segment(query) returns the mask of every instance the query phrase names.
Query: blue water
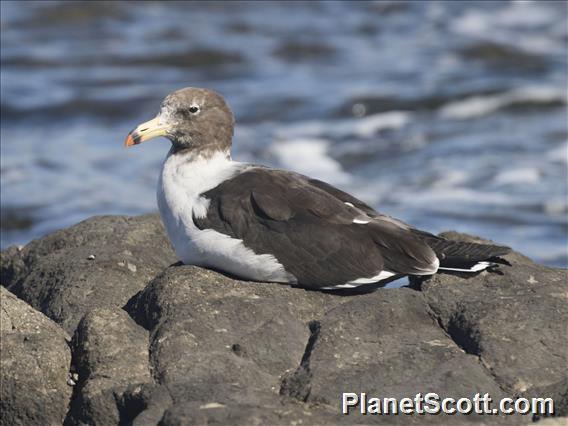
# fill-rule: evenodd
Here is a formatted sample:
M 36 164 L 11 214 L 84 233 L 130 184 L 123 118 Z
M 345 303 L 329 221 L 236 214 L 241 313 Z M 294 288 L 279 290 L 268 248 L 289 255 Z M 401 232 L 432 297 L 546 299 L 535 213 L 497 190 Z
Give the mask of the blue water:
M 563 2 L 251 2 L 247 3 L 109 2 L 1 2 L 1 247 L 23 243 L 96 214 L 138 214 L 156 210 L 155 195 L 156 176 L 170 143 L 159 139 L 127 151 L 122 145 L 125 135 L 137 124 L 154 116 L 164 95 L 185 86 L 204 86 L 221 92 L 233 108 L 238 122 L 233 156 L 237 159 L 289 168 L 324 179 L 364 199 L 381 211 L 433 232 L 452 229 L 483 236 L 516 248 L 541 263 L 567 267 L 568 206 L 567 49 L 567 5 Z

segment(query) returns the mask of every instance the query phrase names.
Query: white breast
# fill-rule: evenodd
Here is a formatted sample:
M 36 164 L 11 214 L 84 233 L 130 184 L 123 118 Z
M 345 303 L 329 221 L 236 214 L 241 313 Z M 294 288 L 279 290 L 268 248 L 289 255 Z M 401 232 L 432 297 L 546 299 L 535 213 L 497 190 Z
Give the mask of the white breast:
M 244 245 L 242 241 L 210 229 L 201 230 L 194 225 L 193 217 L 206 217 L 209 200 L 199 195 L 219 185 L 218 184 L 252 166 L 232 161 L 227 153 L 219 153 L 208 159 L 185 156 L 170 153 L 165 159 L 159 179 L 157 197 L 160 214 L 170 240 L 179 259 L 184 263 L 222 270 L 243 278 L 260 281 L 268 281 L 288 283 L 296 283 L 295 278 L 284 269 L 274 256 L 266 254 L 258 255 Z

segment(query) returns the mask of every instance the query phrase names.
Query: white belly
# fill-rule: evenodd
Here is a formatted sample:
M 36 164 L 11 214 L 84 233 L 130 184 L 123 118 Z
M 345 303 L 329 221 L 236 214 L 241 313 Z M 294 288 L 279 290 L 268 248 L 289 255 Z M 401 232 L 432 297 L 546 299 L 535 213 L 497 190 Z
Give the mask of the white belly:
M 200 195 L 236 173 L 243 168 L 242 164 L 233 162 L 225 157 L 190 161 L 179 156 L 169 154 L 164 163 L 158 185 L 157 199 L 160 214 L 170 240 L 179 259 L 184 263 L 221 270 L 245 279 L 289 283 L 296 283 L 295 278 L 284 269 L 274 256 L 267 254 L 256 254 L 239 240 L 211 229 L 201 230 L 194 225 L 193 217 L 205 217 L 209 201 Z

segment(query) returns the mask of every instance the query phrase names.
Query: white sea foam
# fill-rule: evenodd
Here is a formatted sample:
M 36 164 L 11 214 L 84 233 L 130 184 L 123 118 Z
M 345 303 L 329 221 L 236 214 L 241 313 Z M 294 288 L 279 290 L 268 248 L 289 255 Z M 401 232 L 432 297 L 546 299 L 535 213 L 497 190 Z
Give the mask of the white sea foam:
M 505 26 L 512 27 L 539 28 L 547 25 L 556 18 L 554 10 L 541 6 L 540 2 L 518 1 L 510 4 L 506 7 L 494 13 L 489 14 L 492 18 L 493 22 L 495 22 Z
M 519 168 L 504 170 L 498 173 L 494 178 L 494 182 L 499 185 L 508 185 L 529 184 L 533 184 L 537 183 L 540 179 L 540 173 L 538 169 L 533 167 L 525 167 L 523 168 Z
M 359 119 L 354 122 L 353 129 L 355 134 L 362 137 L 369 137 L 381 130 L 386 129 L 397 129 L 402 127 L 409 123 L 411 119 L 411 114 L 404 111 L 392 111 L 388 112 L 375 114 Z
M 296 123 L 282 127 L 277 130 L 276 135 L 283 138 L 287 138 L 318 137 L 327 134 L 332 134 L 336 136 L 341 136 L 354 135 L 364 138 L 368 138 L 380 131 L 386 129 L 396 129 L 401 128 L 409 123 L 412 118 L 412 114 L 405 111 L 388 111 L 390 112 L 379 113 L 359 118 L 352 118 L 327 122 L 319 121 L 307 121 Z
M 474 35 L 483 34 L 487 30 L 490 23 L 490 19 L 487 13 L 483 13 L 476 10 L 470 10 L 455 19 L 450 25 L 453 31 L 469 35 Z
M 565 48 L 564 39 L 566 32 L 566 26 L 564 20 L 559 17 L 558 9 L 545 2 L 528 2 L 522 1 L 513 3 L 503 3 L 503 7 L 490 10 L 475 9 L 471 8 L 467 10 L 461 15 L 452 20 L 450 27 L 453 32 L 476 39 L 485 40 L 511 46 L 532 53 L 540 55 L 545 54 L 563 54 Z M 519 37 L 520 31 L 528 35 L 524 37 Z
M 292 138 L 315 137 L 320 136 L 331 129 L 322 121 L 317 121 L 311 120 L 309 121 L 303 121 L 282 126 L 277 129 L 275 133 L 277 137 L 285 139 Z M 330 126 L 337 126 L 337 123 L 331 123 Z
M 568 141 L 561 145 L 548 151 L 546 154 L 547 159 L 553 162 L 568 164 Z
M 270 148 L 270 153 L 274 155 L 277 159 L 279 164 L 282 168 L 288 169 L 336 184 L 344 184 L 350 181 L 350 175 L 342 169 L 341 165 L 336 160 L 329 156 L 329 142 L 323 139 L 309 138 L 299 138 L 290 140 L 274 142 Z
M 466 171 L 453 169 L 445 170 L 441 178 L 431 184 L 436 188 L 451 188 L 456 187 L 465 183 L 469 179 L 469 175 Z
M 475 36 L 485 36 L 488 34 L 492 34 L 491 30 L 506 28 L 536 28 L 544 26 L 554 21 L 556 17 L 553 9 L 541 7 L 538 2 L 532 3 L 531 2 L 516 2 L 497 10 L 484 11 L 479 9 L 470 9 L 460 16 L 457 17 L 451 24 L 452 30 L 459 33 Z
M 554 198 L 549 200 L 544 203 L 544 209 L 547 214 L 555 216 L 565 216 L 568 211 L 568 201 L 564 198 Z
M 546 86 L 529 86 L 515 89 L 501 94 L 481 96 L 475 96 L 458 101 L 449 103 L 440 108 L 439 113 L 443 118 L 456 119 L 469 119 L 484 116 L 494 112 L 504 107 L 518 103 L 525 102 L 543 103 L 548 102 L 567 102 L 567 96 L 565 92 L 562 88 Z

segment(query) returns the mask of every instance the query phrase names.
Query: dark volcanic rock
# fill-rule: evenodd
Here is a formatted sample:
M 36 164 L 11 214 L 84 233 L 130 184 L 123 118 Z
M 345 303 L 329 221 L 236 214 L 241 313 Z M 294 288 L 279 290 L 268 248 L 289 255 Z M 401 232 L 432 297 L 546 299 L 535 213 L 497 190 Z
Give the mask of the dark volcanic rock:
M 330 311 L 312 326 L 312 341 L 310 351 L 295 374 L 284 381 L 283 391 L 302 400 L 333 406 L 341 402 L 342 392 L 366 393 L 370 395 L 400 398 L 433 392 L 442 397 L 473 397 L 475 393 L 489 393 L 494 399 L 506 396 L 477 357 L 466 354 L 449 338 L 429 314 L 421 294 L 408 288 L 399 288 L 370 294 L 354 298 Z M 419 422 L 432 421 L 434 425 L 444 421 L 438 416 L 413 420 Z M 468 418 L 479 423 L 479 418 Z M 409 423 L 408 418 L 401 423 Z
M 118 424 L 122 417 L 133 417 L 137 416 L 136 405 L 127 401 L 132 399 L 130 395 L 135 391 L 135 387 L 152 382 L 149 365 L 148 344 L 148 332 L 136 324 L 125 311 L 115 308 L 99 308 L 90 312 L 80 321 L 73 340 L 74 353 L 73 362 L 78 375 L 78 383 L 75 397 L 67 420 L 67 424 L 89 423 L 91 419 L 97 419 L 97 423 L 106 424 Z
M 134 317 L 151 331 L 150 354 L 156 380 L 167 387 L 175 401 L 199 401 L 203 404 L 226 401 L 242 404 L 258 401 L 258 396 L 278 398 L 281 374 L 294 370 L 300 364 L 310 333 L 306 324 L 312 316 L 316 316 L 347 299 L 275 284 L 241 282 L 218 273 L 191 266 L 170 267 L 144 290 L 130 308 Z
M 276 401 L 261 398 L 254 402 L 237 404 L 227 403 L 217 403 L 185 402 L 174 406 L 166 411 L 159 425 L 167 426 L 190 425 L 241 425 L 245 426 L 252 425 L 334 425 L 342 422 L 346 418 L 340 419 L 332 410 L 321 407 L 311 407 L 292 401 Z
M 54 322 L 19 299 L 3 287 L 0 287 L 1 303 L 1 350 L 0 425 L 30 425 L 37 424 L 54 425 L 61 424 L 66 414 L 71 397 L 72 388 L 68 383 L 71 354 L 68 344 L 69 336 Z
M 519 396 L 532 393 L 532 388 L 537 388 L 542 392 L 538 396 L 557 396 L 567 389 L 568 367 L 568 271 L 550 268 L 533 263 L 530 259 L 517 253 L 506 256 L 512 266 L 502 266 L 497 273 L 486 272 L 461 278 L 446 274 L 438 274 L 422 283 L 421 288 L 432 311 L 446 331 L 465 351 L 478 357 L 504 391 Z M 458 233 L 447 233 L 448 238 L 476 241 L 481 241 Z
M 411 394 L 414 389 L 428 389 L 441 395 L 468 396 L 472 389 L 476 392 L 485 390 L 495 394 L 501 393 L 498 387 L 479 363 L 477 358 L 467 355 L 453 342 L 446 337 L 443 331 L 427 313 L 422 296 L 413 290 L 403 288 L 372 293 L 362 298 L 356 298 L 327 313 L 313 328 L 315 337 L 309 358 L 300 369 L 309 371 L 310 379 L 305 399 L 331 404 L 340 399 L 342 388 L 355 392 L 365 392 L 400 397 Z
M 81 317 L 91 309 L 97 307 L 121 307 L 165 267 L 176 261 L 157 214 L 137 217 L 123 217 L 117 216 L 95 217 L 82 222 L 70 228 L 55 232 L 41 239 L 32 241 L 20 251 L 12 249 L 2 254 L 2 285 L 61 325 L 72 334 Z
M 240 281 L 216 272 L 190 266 L 170 266 L 175 260 L 156 215 L 135 218 L 113 217 L 95 218 L 28 244 L 21 252 L 14 247 L 1 253 L 2 284 L 74 333 L 72 362 L 66 345 L 59 327 L 8 293 L 10 303 L 43 320 L 45 332 L 36 335 L 8 333 L 18 315 L 2 313 L 3 374 L 10 378 L 7 397 L 1 403 L 12 411 L 9 420 L 61 424 L 96 424 L 172 425 L 193 424 L 472 424 L 529 424 L 531 416 L 461 416 L 433 415 L 363 416 L 355 408 L 348 417 L 339 413 L 342 392 L 364 392 L 370 397 L 409 397 L 430 392 L 455 398 L 488 393 L 494 401 L 503 397 L 553 397 L 558 415 L 567 415 L 567 272 L 537 265 L 516 252 L 505 257 L 511 265 L 503 265 L 496 271 L 464 276 L 441 274 L 422 280 L 411 280 L 412 288 L 382 289 L 366 294 L 339 294 L 309 291 L 283 285 Z M 49 370 L 34 364 L 34 374 L 18 381 L 5 373 L 4 365 L 23 366 L 37 359 L 46 359 Z M 76 383 L 71 403 L 67 381 L 70 361 Z M 46 383 L 54 382 L 67 393 L 45 393 Z M 56 399 L 46 405 L 32 403 L 27 397 Z M 468 238 L 459 234 L 449 234 L 453 238 Z

